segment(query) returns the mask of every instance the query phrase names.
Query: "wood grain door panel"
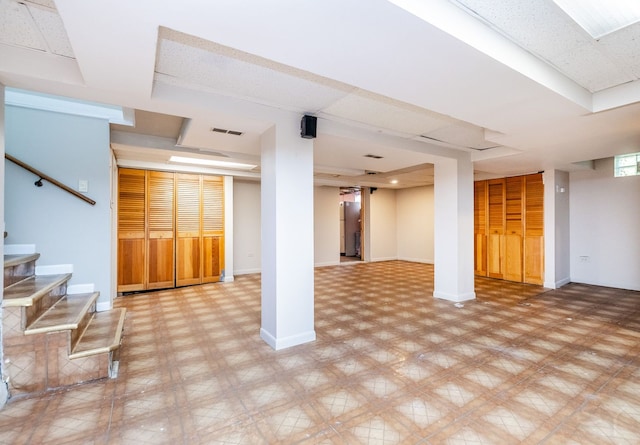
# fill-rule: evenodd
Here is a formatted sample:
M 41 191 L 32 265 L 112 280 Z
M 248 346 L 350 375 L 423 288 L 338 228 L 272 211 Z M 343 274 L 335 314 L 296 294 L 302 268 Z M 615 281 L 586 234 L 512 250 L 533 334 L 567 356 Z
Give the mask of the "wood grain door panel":
M 177 265 L 176 276 L 176 286 L 200 284 L 202 275 L 201 254 L 202 243 L 201 230 L 201 185 L 202 181 L 200 175 L 184 174 L 176 174 L 176 261 Z
M 146 260 L 145 247 L 146 225 L 145 207 L 146 203 L 146 190 L 145 186 L 146 176 L 144 171 L 129 169 L 120 169 L 118 173 L 118 267 L 118 283 L 117 288 L 118 292 L 122 292 L 142 290 L 146 289 L 146 275 L 145 270 Z
M 174 241 L 175 190 L 174 181 L 174 173 L 149 171 L 147 177 L 147 209 L 148 231 L 147 243 L 148 261 L 147 277 L 148 289 L 170 288 L 175 286 L 174 261 L 175 256 Z

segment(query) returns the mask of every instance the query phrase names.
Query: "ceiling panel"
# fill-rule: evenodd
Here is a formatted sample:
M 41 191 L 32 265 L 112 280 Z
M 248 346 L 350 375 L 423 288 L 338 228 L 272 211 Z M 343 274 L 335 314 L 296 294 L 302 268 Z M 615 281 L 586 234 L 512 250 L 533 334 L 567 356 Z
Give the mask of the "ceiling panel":
M 640 46 L 638 39 L 640 32 L 640 24 L 629 26 L 599 39 L 595 40 L 560 8 L 551 0 L 497 0 L 489 2 L 482 0 L 449 0 L 472 15 L 481 19 L 491 27 L 525 49 L 554 66 L 562 73 L 591 92 L 599 91 L 638 79 Z
M 156 80 L 193 88 L 200 88 L 215 92 L 301 112 L 314 112 L 327 106 L 349 93 L 353 88 L 277 64 L 260 59 L 247 54 L 190 36 L 185 36 L 179 33 L 168 31 L 160 39 L 156 65 Z
M 4 0 L 0 2 L 0 42 L 11 45 L 20 46 L 43 51 L 46 51 L 46 46 L 40 34 L 33 21 L 26 5 L 15 1 L 10 1 Z
M 357 92 L 344 97 L 321 111 L 330 115 L 380 128 L 385 128 L 393 131 L 412 135 L 423 134 L 448 125 L 454 121 L 441 115 L 397 101 L 395 101 L 360 90 Z
M 32 5 L 29 9 L 35 23 L 42 34 L 46 39 L 47 44 L 50 50 L 55 54 L 73 58 L 74 54 L 66 33 L 62 20 L 58 13 L 53 9 Z

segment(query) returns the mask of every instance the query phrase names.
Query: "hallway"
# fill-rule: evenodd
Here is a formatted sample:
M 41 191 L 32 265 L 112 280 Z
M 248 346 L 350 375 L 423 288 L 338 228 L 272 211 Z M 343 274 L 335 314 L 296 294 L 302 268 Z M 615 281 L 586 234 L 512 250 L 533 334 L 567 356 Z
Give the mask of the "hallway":
M 126 296 L 116 299 L 115 306 L 128 308 L 118 377 L 26 399 L 12 400 L 0 413 L 0 444 L 84 443 L 147 444 L 294 444 L 392 444 L 637 443 L 640 439 L 640 292 L 573 284 L 552 292 L 536 286 L 476 278 L 477 300 L 458 305 L 433 298 L 433 265 L 393 261 L 318 268 L 315 273 L 315 342 L 275 352 L 260 339 L 260 274 L 239 276 L 232 282 Z

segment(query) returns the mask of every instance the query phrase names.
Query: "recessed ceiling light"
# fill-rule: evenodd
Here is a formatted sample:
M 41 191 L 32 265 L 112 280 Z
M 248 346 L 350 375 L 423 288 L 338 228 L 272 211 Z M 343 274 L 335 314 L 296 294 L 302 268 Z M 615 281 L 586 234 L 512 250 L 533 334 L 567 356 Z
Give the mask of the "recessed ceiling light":
M 394 184 L 398 184 L 398 180 L 396 179 L 394 179 L 390 181 L 390 183 L 396 185 Z
M 208 159 L 174 156 L 169 159 L 170 162 L 182 163 L 187 164 L 212 166 L 225 168 L 236 169 L 250 170 L 258 166 L 256 165 L 248 164 L 225 161 L 221 161 Z
M 636 0 L 552 0 L 566 13 L 595 39 L 598 39 L 604 36 L 640 21 L 640 2 Z

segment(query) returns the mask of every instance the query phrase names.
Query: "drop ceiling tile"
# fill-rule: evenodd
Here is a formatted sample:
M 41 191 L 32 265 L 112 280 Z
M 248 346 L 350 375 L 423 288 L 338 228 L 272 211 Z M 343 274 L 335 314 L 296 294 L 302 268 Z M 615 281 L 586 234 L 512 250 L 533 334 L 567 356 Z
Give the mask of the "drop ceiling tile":
M 57 10 L 55 4 L 53 0 L 28 0 L 27 3 L 35 4 L 39 5 L 44 6 L 53 10 Z
M 484 0 L 458 0 L 458 2 L 494 26 L 500 32 L 518 44 L 543 57 L 565 52 L 590 41 L 589 36 L 559 8 L 552 2 L 548 0 L 500 0 L 488 2 Z
M 584 45 L 573 50 L 567 53 L 550 58 L 550 62 L 556 66 L 563 73 L 590 91 L 595 92 L 634 80 L 634 77 L 626 67 L 619 66 L 613 61 L 611 57 L 598 50 L 594 50 L 593 45 Z
M 322 110 L 323 113 L 352 121 L 411 135 L 423 134 L 450 124 L 454 120 L 430 111 L 361 91 L 348 95 Z
M 253 61 L 248 61 L 211 51 L 209 47 L 201 48 L 167 39 L 161 39 L 156 66 L 156 73 L 173 77 L 173 82 L 191 88 L 199 86 L 210 91 L 225 94 L 232 92 L 235 97 L 245 98 L 266 104 L 306 112 L 314 112 L 344 96 L 348 91 L 313 80 L 305 79 L 299 75 L 286 72 L 284 67 L 274 64 L 268 67 Z M 157 75 L 156 80 L 162 81 L 167 79 Z
M 479 127 L 460 123 L 462 124 L 455 124 L 427 133 L 424 136 L 448 143 L 462 148 L 483 149 L 496 146 L 497 144 L 485 140 L 484 135 L 484 129 Z
M 74 54 L 61 18 L 55 10 L 39 6 L 29 6 L 32 17 L 46 41 L 50 50 L 55 54 L 73 58 Z
M 8 0 L 2 0 L 0 3 L 0 42 L 11 45 L 19 46 L 44 51 L 46 51 L 46 47 L 31 17 L 27 8 L 24 4 Z
M 611 55 L 619 66 L 626 66 L 633 74 L 636 78 L 640 78 L 640 22 L 610 34 L 602 38 L 598 42 L 598 46 L 604 51 Z

